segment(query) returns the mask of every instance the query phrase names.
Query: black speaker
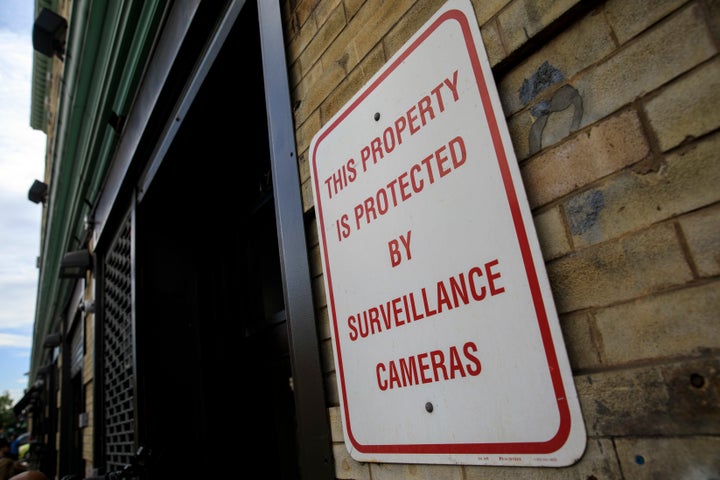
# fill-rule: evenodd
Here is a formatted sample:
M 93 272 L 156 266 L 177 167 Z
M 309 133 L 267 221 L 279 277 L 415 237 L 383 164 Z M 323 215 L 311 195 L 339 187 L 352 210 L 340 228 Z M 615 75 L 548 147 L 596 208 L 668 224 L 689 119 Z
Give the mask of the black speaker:
M 42 8 L 33 25 L 33 48 L 40 53 L 49 57 L 56 55 L 62 60 L 65 52 L 65 44 L 67 28 L 67 21 L 61 16 L 46 8 Z

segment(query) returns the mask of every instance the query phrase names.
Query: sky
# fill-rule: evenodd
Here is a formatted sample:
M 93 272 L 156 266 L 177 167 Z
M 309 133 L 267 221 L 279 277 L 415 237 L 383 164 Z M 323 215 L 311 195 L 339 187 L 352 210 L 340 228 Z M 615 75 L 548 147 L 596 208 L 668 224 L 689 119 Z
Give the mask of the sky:
M 42 205 L 31 202 L 28 198 L 28 191 L 34 180 L 44 180 L 44 161 L 46 134 L 30 128 L 31 87 L 33 50 L 32 45 L 32 25 L 34 21 L 34 0 L 0 0 L 0 394 L 9 393 L 14 403 L 21 399 L 28 384 L 28 376 L 38 280 L 37 258 L 40 252 L 40 226 L 42 215 Z

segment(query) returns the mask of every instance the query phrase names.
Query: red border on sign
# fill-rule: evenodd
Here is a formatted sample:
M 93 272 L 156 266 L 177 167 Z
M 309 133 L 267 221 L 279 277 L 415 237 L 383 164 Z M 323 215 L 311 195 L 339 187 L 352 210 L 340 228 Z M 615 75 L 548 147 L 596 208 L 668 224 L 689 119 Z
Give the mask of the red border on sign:
M 372 445 L 362 444 L 354 437 L 349 412 L 343 362 L 329 259 L 326 247 L 322 253 L 325 261 L 330 309 L 337 351 L 336 361 L 344 403 L 347 434 L 354 448 L 365 454 L 547 454 L 558 451 L 566 442 L 570 433 L 571 417 L 546 311 L 520 208 L 496 118 L 468 21 L 461 10 L 449 10 L 441 15 L 390 64 L 380 74 L 347 108 L 332 121 L 318 137 L 312 153 L 312 167 L 316 173 L 318 145 L 414 51 L 444 22 L 454 20 L 458 22 L 464 38 L 477 83 L 482 104 L 489 127 L 525 268 L 559 411 L 559 426 L 554 436 L 546 441 L 538 442 L 464 443 Z M 322 201 L 316 197 L 315 203 L 323 244 L 327 244 L 323 218 Z M 315 191 L 320 192 L 319 179 L 314 175 Z

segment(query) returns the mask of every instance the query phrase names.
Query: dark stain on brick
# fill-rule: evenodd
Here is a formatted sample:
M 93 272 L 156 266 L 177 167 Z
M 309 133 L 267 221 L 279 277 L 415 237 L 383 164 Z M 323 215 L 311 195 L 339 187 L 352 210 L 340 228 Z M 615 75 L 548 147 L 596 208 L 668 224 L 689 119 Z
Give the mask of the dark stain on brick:
M 604 197 L 601 191 L 597 190 L 591 190 L 569 201 L 567 207 L 568 222 L 572 234 L 576 235 L 580 235 L 590 230 L 597 220 L 601 211 L 605 206 Z
M 558 69 L 545 61 L 529 78 L 524 80 L 519 92 L 519 97 L 524 106 L 526 105 L 541 92 L 554 84 L 561 82 L 565 79 L 564 74 Z
M 340 67 L 347 73 L 347 66 L 349 59 L 349 54 L 345 53 L 337 62 Z
M 531 114 L 536 118 L 550 113 L 550 101 L 545 100 L 539 102 L 531 108 Z
M 633 166 L 633 170 L 636 174 L 643 175 L 654 173 L 658 173 L 662 171 L 666 168 L 666 162 L 662 157 L 650 155 L 645 158 Z
M 572 121 L 569 127 L 568 133 L 572 132 L 578 129 L 583 115 L 583 104 L 582 99 L 578 91 L 570 85 L 563 85 L 555 92 L 549 101 L 545 100 L 539 102 L 531 108 L 531 113 L 536 119 L 531 128 L 529 134 L 529 146 L 530 154 L 534 154 L 542 149 L 542 136 L 549 117 L 552 113 L 564 110 L 572 106 L 574 110 Z
M 610 409 L 601 401 L 597 400 L 595 401 L 595 405 L 596 413 L 599 415 L 606 415 L 611 413 Z

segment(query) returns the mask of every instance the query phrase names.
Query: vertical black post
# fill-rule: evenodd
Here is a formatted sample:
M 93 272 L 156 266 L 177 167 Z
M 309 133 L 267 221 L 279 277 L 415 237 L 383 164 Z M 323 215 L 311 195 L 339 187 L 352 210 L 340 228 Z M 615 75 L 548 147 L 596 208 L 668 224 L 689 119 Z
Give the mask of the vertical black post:
M 296 409 L 300 472 L 303 479 L 334 479 L 334 471 L 329 424 L 325 402 L 322 369 L 316 328 L 302 208 L 302 202 L 287 72 L 286 58 L 279 1 L 263 0 L 258 2 L 258 9 L 271 160 L 272 175 L 281 266 L 285 299 Z

